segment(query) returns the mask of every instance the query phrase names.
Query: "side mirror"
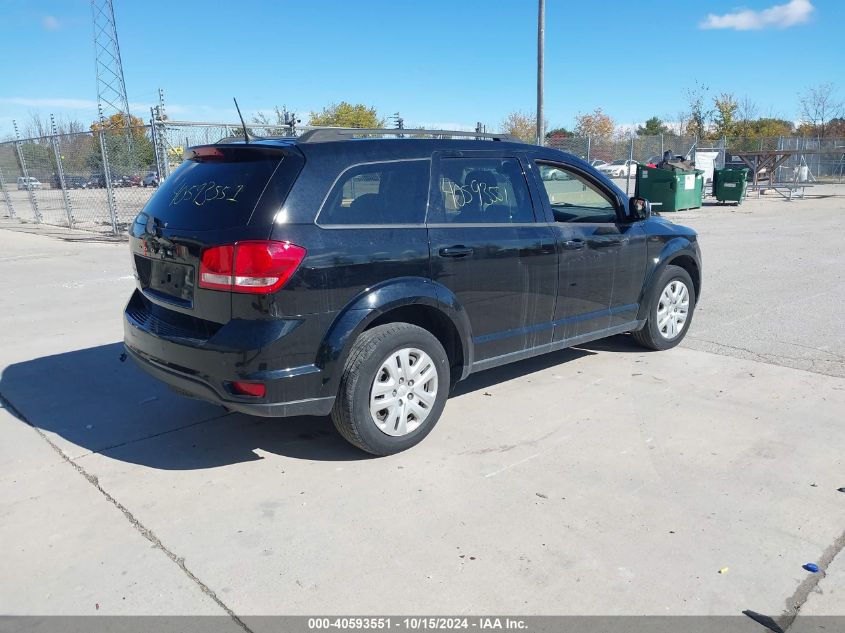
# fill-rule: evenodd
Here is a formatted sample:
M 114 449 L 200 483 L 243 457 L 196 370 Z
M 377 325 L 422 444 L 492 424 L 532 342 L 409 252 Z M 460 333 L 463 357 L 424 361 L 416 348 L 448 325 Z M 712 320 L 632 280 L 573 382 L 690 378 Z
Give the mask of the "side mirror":
M 652 211 L 650 202 L 644 198 L 640 197 L 631 197 L 629 203 L 629 210 L 631 218 L 635 220 L 643 220 L 648 219 L 651 215 Z

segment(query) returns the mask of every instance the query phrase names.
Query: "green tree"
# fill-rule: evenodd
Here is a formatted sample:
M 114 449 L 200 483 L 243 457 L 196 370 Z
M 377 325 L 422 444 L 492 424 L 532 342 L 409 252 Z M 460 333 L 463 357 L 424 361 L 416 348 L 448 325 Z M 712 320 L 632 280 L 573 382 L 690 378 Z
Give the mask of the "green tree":
M 636 132 L 637 136 L 657 136 L 669 132 L 669 129 L 659 117 L 653 116 L 646 121 L 644 126 L 638 126 Z
M 706 138 L 709 122 L 713 112 L 705 107 L 708 89 L 705 85 L 697 83 L 694 87 L 686 91 L 685 96 L 688 105 L 688 109 L 685 115 L 686 124 L 685 133 L 701 139 Z
M 308 125 L 317 126 L 349 127 L 364 128 L 379 128 L 384 126 L 384 119 L 379 117 L 375 108 L 361 104 L 351 104 L 342 100 L 342 102 L 330 105 L 324 108 L 319 112 L 311 112 Z
M 790 121 L 777 118 L 761 118 L 751 122 L 751 129 L 753 137 L 767 137 L 788 136 L 794 134 L 795 130 L 794 124 Z
M 514 111 L 509 113 L 501 125 L 502 132 L 513 135 L 522 141 L 528 143 L 532 143 L 536 142 L 537 129 L 536 120 L 536 114 L 527 113 L 519 111 Z
M 739 102 L 733 94 L 729 93 L 722 93 L 717 97 L 713 98 L 715 113 L 713 120 L 714 125 L 713 130 L 713 135 L 717 138 L 733 136 L 737 133 L 738 122 Z

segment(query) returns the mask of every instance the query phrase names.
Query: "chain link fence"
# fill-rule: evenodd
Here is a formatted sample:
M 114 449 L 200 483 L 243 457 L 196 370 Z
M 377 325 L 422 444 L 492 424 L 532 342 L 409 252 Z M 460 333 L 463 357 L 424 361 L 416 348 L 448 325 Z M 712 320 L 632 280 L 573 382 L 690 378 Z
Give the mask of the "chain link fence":
M 105 129 L 16 140 L 0 143 L 0 217 L 103 233 L 122 234 L 162 181 L 181 163 L 184 150 L 191 146 L 214 143 L 224 138 L 242 136 L 242 126 L 231 123 L 207 123 L 153 120 L 150 125 L 121 129 Z M 723 167 L 726 152 L 796 150 L 777 170 L 776 181 L 791 181 L 802 167 L 807 167 L 810 179 L 819 182 L 842 182 L 845 175 L 845 138 L 825 139 L 794 137 L 698 139 L 687 136 L 665 134 L 627 138 L 552 137 L 547 144 L 597 165 L 613 164 L 611 175 L 629 193 L 633 192 L 636 169 L 631 164 L 658 161 L 665 151 L 703 161 L 705 154 L 715 167 Z M 256 136 L 283 136 L 291 134 L 286 127 L 248 124 L 250 134 Z
M 699 168 L 705 165 L 717 168 L 724 168 L 726 154 L 738 152 L 793 152 L 778 168 L 773 182 L 792 182 L 801 177 L 816 183 L 842 183 L 845 176 L 845 138 L 776 137 L 701 139 L 691 136 L 665 134 L 663 135 L 597 139 L 573 136 L 567 137 L 553 137 L 547 141 L 547 145 L 575 155 L 601 169 L 609 169 L 604 165 L 610 165 L 613 169 L 609 173 L 629 194 L 634 189 L 635 169 L 627 167 L 632 161 L 638 164 L 659 162 L 665 151 L 696 161 Z

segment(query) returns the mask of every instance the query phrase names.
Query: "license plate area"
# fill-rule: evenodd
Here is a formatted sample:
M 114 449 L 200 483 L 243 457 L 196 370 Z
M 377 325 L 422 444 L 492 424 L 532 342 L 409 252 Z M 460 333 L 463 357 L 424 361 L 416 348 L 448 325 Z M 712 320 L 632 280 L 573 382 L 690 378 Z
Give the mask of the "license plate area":
M 151 260 L 148 290 L 177 304 L 190 307 L 193 299 L 195 284 L 195 270 L 193 266 L 159 260 Z

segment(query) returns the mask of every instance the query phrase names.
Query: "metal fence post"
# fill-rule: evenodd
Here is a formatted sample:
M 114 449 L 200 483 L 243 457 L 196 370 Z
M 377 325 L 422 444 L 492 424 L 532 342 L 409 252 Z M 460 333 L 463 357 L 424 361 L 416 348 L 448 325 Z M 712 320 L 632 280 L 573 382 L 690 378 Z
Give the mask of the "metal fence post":
M 15 144 L 22 175 L 24 179 L 25 186 L 28 192 L 31 205 L 34 212 L 36 223 L 41 223 L 42 219 L 41 215 L 34 192 L 32 184 L 30 183 L 25 159 L 22 150 L 22 145 L 19 134 L 17 124 L 13 119 L 13 123 L 16 139 Z
M 104 137 L 104 132 L 101 125 L 100 129 L 98 133 L 101 152 L 108 204 L 112 229 L 114 235 L 118 235 L 116 213 L 116 200 L 111 180 L 110 168 L 108 160 L 108 154 Z
M 69 228 L 74 228 L 74 221 L 71 202 L 69 193 L 65 180 L 61 153 L 59 147 L 59 138 L 54 118 L 52 114 L 50 115 L 52 132 L 51 143 L 55 157 L 57 174 L 63 194 L 64 204 L 66 212 Z
M 157 138 L 154 109 L 151 106 L 150 110 L 151 114 L 150 125 L 150 132 L 154 156 L 155 160 L 157 177 L 159 182 L 163 179 L 161 174 L 163 174 L 159 146 L 159 139 Z
M 2 170 L 0 167 L 0 189 L 1 189 L 7 206 L 9 210 L 10 218 L 15 218 L 15 214 L 13 205 L 9 194 L 7 188 Z
M 629 162 L 627 170 L 626 185 L 626 195 L 629 195 L 630 189 L 631 163 Z M 634 136 L 631 136 L 630 143 L 629 160 L 633 162 L 634 150 Z
M 587 137 L 587 143 L 586 160 L 589 164 L 591 161 L 591 137 L 589 134 Z

